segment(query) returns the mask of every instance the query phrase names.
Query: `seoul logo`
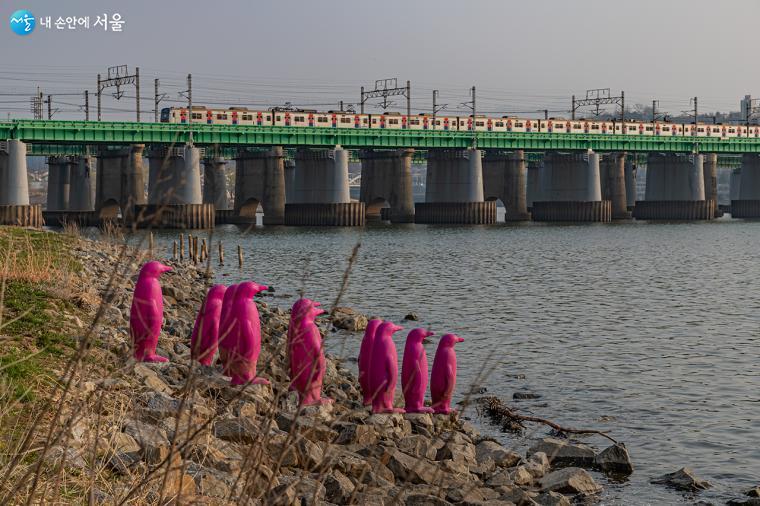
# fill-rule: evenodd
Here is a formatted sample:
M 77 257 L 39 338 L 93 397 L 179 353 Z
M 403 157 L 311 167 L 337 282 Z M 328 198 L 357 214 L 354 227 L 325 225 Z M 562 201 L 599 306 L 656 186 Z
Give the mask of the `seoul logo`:
M 10 28 L 18 35 L 24 36 L 30 34 L 34 29 L 36 25 L 35 19 L 31 12 L 27 10 L 16 10 L 10 17 Z

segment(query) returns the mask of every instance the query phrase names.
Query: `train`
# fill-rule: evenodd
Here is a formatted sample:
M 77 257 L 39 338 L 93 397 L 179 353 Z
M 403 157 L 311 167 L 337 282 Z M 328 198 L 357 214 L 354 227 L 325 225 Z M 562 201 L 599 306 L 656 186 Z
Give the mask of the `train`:
M 749 137 L 760 137 L 760 125 L 738 125 L 695 123 L 685 124 L 660 121 L 650 122 L 628 120 L 624 122 L 611 120 L 550 118 L 546 119 L 533 119 L 508 116 L 494 117 L 479 115 L 471 116 L 448 116 L 423 114 L 411 115 L 396 113 L 368 114 L 340 111 L 319 112 L 315 110 L 293 109 L 250 110 L 244 107 L 233 107 L 226 109 L 212 109 L 202 106 L 193 106 L 190 115 L 187 107 L 171 107 L 161 109 L 160 121 L 166 123 L 293 127 L 363 129 L 469 131 L 574 134 L 608 134 L 642 136 L 688 136 L 722 138 Z

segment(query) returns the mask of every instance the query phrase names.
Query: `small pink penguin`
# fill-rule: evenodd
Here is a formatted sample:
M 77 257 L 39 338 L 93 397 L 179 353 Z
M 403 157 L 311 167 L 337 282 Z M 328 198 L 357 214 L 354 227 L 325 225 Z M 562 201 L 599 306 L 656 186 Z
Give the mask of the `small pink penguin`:
M 391 335 L 403 328 L 391 322 L 385 322 L 377 328 L 371 352 L 371 357 L 369 361 L 368 376 L 370 390 L 372 394 L 372 413 L 403 413 L 404 409 L 393 407 L 398 376 L 398 362 L 396 348 Z
M 402 367 L 402 387 L 405 400 L 405 412 L 410 413 L 431 413 L 434 409 L 424 406 L 424 399 L 428 384 L 428 363 L 426 353 L 423 346 L 423 340 L 427 337 L 434 335 L 434 332 L 419 328 L 415 328 L 408 334 L 405 346 Z
M 453 391 L 455 387 L 457 370 L 456 356 L 454 348 L 455 343 L 464 342 L 464 339 L 453 334 L 444 334 L 440 341 L 434 359 L 431 376 L 431 390 L 432 406 L 435 413 L 443 414 L 447 414 L 451 412 L 450 404 Z
M 237 284 L 233 284 L 228 286 L 224 294 L 219 321 L 218 339 L 218 343 L 220 343 L 226 339 L 231 333 L 233 326 L 233 320 L 231 316 L 232 311 L 238 286 Z M 224 368 L 224 363 L 220 354 L 218 361 Z
M 217 351 L 219 334 L 219 325 L 223 302 L 223 298 L 226 292 L 226 286 L 218 284 L 210 288 L 197 316 L 191 338 L 191 358 L 206 366 L 210 366 Z
M 255 294 L 267 289 L 266 285 L 259 285 L 249 281 L 238 284 L 236 289 L 235 298 L 228 317 L 231 323 L 229 334 L 219 339 L 219 352 L 224 374 L 231 376 L 231 385 L 239 385 L 251 382 L 255 384 L 269 384 L 268 380 L 256 377 L 256 367 L 261 348 L 261 335 L 260 320 L 257 308 L 253 298 Z
M 366 406 L 372 404 L 372 394 L 369 387 L 368 372 L 369 364 L 372 354 L 372 347 L 377 329 L 384 321 L 380 319 L 371 319 L 368 323 L 361 343 L 358 358 L 358 369 L 359 373 L 358 378 L 363 396 L 363 404 Z
M 163 306 L 162 291 L 159 279 L 161 274 L 172 270 L 171 268 L 156 261 L 150 261 L 142 266 L 135 287 L 130 313 L 130 334 L 133 346 L 133 355 L 136 360 L 146 362 L 165 362 L 169 359 L 156 355 L 156 349 L 163 321 Z
M 295 321 L 297 326 L 289 334 L 289 348 L 291 387 L 298 392 L 301 404 L 305 406 L 330 403 L 333 399 L 325 399 L 321 398 L 322 385 L 326 364 L 323 348 L 322 337 L 315 322 L 315 318 L 326 311 L 319 308 L 319 303 L 306 299 L 301 299 L 302 303 L 296 302 L 300 307 L 293 310 L 298 313 Z

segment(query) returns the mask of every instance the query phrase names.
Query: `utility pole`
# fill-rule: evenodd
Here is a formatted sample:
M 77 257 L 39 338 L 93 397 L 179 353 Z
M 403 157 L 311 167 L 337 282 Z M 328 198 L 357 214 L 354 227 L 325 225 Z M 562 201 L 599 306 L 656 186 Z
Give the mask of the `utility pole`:
M 625 120 L 625 98 L 624 91 L 621 90 L 620 98 L 621 112 L 621 124 L 624 124 Z
M 693 104 L 695 126 L 697 122 L 698 124 L 698 97 L 695 96 L 693 99 Z
M 434 89 L 432 93 L 432 127 L 433 131 L 435 128 L 436 112 L 437 114 L 436 106 L 437 94 L 438 96 L 439 90 Z
M 47 106 L 47 114 L 48 118 L 46 119 L 50 120 L 52 117 L 52 109 L 51 102 L 52 104 L 52 99 L 51 95 L 47 95 L 47 102 L 46 100 Z
M 364 115 L 364 86 L 361 86 L 361 89 L 360 94 L 361 92 L 360 99 L 360 114 Z
M 407 110 L 407 121 L 409 121 L 408 119 L 411 115 L 411 87 L 410 82 L 411 81 L 407 80 L 406 84 L 406 88 Z
M 97 77 L 98 101 L 98 121 L 101 121 L 101 100 L 102 92 L 105 88 L 112 87 L 116 87 L 116 93 L 113 95 L 116 100 L 120 100 L 124 95 L 121 87 L 125 85 L 132 84 L 136 86 L 137 105 L 136 109 L 137 121 L 140 121 L 139 77 L 139 68 L 136 68 L 135 74 L 130 75 L 128 69 L 127 65 L 122 65 L 118 66 L 113 66 L 108 68 L 108 78 L 103 80 L 100 73 Z
M 544 109 L 544 119 L 547 120 L 548 120 L 548 109 Z
M 38 86 L 37 89 L 37 93 L 32 97 L 30 101 L 31 105 L 31 110 L 34 119 L 39 120 L 43 119 L 42 113 L 43 107 L 43 95 Z
M 574 120 L 575 120 L 576 103 L 576 99 L 575 95 L 572 95 L 571 115 L 571 119 Z
M 188 88 L 187 92 L 188 104 L 188 122 L 191 123 L 192 117 L 192 78 L 191 74 L 188 74 L 187 79 L 187 84 Z
M 156 79 L 154 79 L 154 123 L 158 123 L 159 120 L 158 115 L 158 108 L 159 102 L 158 91 L 159 85 L 159 81 L 156 77 Z
M 97 121 L 101 121 L 101 96 L 102 92 L 101 81 L 101 74 L 97 74 Z
M 657 117 L 657 107 L 659 103 L 659 101 L 657 100 L 653 100 L 652 103 L 652 121 L 653 123 L 656 121 Z
M 136 99 L 136 121 L 139 122 L 141 121 L 140 116 L 140 82 L 139 67 L 135 67 L 135 77 Z
M 344 101 L 342 100 L 340 100 L 340 112 L 344 112 Z
M 85 120 L 89 122 L 89 91 L 85 90 L 84 94 L 85 102 Z

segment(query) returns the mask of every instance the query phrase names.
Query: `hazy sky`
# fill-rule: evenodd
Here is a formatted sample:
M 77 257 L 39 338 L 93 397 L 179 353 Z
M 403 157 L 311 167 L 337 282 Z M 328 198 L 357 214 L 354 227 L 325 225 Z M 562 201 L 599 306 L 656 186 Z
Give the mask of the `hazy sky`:
M 413 108 L 420 110 L 430 109 L 432 89 L 441 89 L 441 101 L 455 111 L 467 98 L 469 86 L 477 85 L 479 110 L 502 112 L 568 108 L 571 94 L 584 95 L 587 88 L 625 90 L 628 104 L 660 100 L 662 110 L 675 114 L 689 107 L 689 97 L 699 95 L 701 111 L 738 109 L 738 101 L 746 92 L 760 94 L 760 66 L 756 57 L 760 3 L 756 0 L 467 0 L 274 0 L 181 1 L 177 0 L 68 0 L 64 1 L 14 0 L 0 3 L 0 115 L 28 116 L 28 98 L 9 93 L 32 94 L 37 85 L 52 95 L 60 117 L 79 117 L 80 97 L 65 95 L 88 89 L 94 94 L 96 74 L 117 63 L 141 67 L 144 111 L 152 110 L 153 78 L 159 77 L 168 99 L 179 101 L 186 73 L 193 73 L 195 103 L 261 106 L 291 102 L 323 109 L 337 108 L 337 101 L 357 102 L 361 84 L 371 88 L 375 79 L 394 77 L 412 82 Z M 8 29 L 9 14 L 22 7 L 38 16 L 91 16 L 120 13 L 125 23 L 122 34 L 97 28 L 64 30 L 38 28 L 29 36 L 19 37 Z M 131 109 L 133 100 L 115 101 L 104 97 L 105 120 L 125 117 L 114 109 Z

